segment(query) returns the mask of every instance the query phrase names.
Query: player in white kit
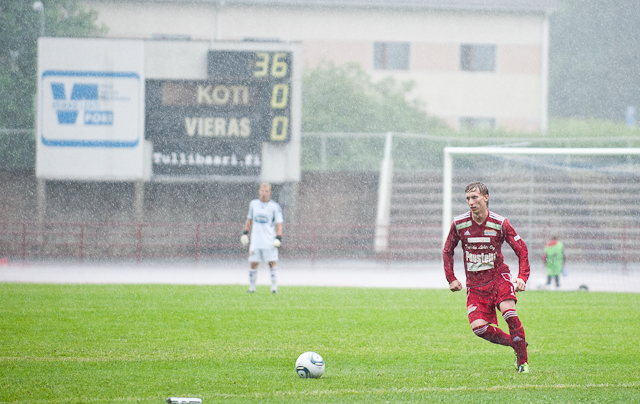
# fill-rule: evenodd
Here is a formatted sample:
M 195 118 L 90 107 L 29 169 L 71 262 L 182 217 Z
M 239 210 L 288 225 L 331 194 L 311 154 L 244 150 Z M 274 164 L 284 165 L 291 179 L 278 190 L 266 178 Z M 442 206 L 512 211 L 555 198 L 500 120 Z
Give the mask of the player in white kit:
M 255 199 L 250 202 L 249 210 L 244 227 L 244 231 L 241 237 L 241 242 L 243 246 L 250 244 L 249 249 L 249 259 L 250 265 L 249 276 L 250 284 L 249 293 L 254 293 L 256 288 L 257 273 L 257 269 L 260 262 L 267 262 L 269 266 L 271 275 L 271 293 L 277 293 L 277 283 L 278 273 L 277 269 L 278 253 L 278 249 L 281 245 L 283 225 L 283 216 L 281 208 L 277 202 L 270 200 L 271 194 L 271 185 L 265 182 L 260 185 L 259 192 L 259 199 Z M 249 239 L 249 231 L 251 236 Z

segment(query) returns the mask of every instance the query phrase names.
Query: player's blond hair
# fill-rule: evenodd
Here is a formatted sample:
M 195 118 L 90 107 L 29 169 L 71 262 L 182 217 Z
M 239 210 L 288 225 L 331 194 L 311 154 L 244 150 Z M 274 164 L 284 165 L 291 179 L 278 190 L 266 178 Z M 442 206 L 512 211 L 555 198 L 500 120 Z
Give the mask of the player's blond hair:
M 261 183 L 259 188 L 262 188 L 264 186 L 268 186 L 271 190 L 272 188 L 272 187 L 270 183 L 268 182 L 264 182 L 262 183 Z
M 465 194 L 473 191 L 477 191 L 481 193 L 484 197 L 484 195 L 489 195 L 489 193 L 488 189 L 484 183 L 480 182 L 473 182 L 469 184 L 468 184 L 465 189 Z

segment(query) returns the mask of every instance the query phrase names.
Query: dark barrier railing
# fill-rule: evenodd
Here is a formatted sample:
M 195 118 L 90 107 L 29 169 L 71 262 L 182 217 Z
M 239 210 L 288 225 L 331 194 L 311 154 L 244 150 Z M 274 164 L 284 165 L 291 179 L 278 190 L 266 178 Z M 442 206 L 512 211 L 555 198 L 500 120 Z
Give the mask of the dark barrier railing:
M 221 258 L 245 258 L 248 252 L 239 243 L 242 224 L 234 223 L 74 223 L 0 222 L 0 258 L 23 261 L 57 259 L 79 261 L 116 259 L 142 261 L 184 259 L 193 261 Z M 348 259 L 418 260 L 436 261 L 441 259 L 441 227 L 433 225 L 393 225 L 389 227 L 388 248 L 383 252 L 376 252 L 374 247 L 375 225 L 299 224 L 286 224 L 281 252 L 282 258 L 319 259 L 343 258 Z M 640 262 L 640 230 L 634 227 L 616 226 L 592 228 L 588 226 L 573 226 L 573 235 L 566 235 L 565 242 L 568 260 L 575 262 L 585 261 L 612 262 Z M 556 229 L 549 226 L 536 226 L 533 239 L 527 241 L 532 262 L 540 258 L 546 239 L 543 235 L 553 234 Z M 506 245 L 502 248 L 506 256 L 512 254 Z

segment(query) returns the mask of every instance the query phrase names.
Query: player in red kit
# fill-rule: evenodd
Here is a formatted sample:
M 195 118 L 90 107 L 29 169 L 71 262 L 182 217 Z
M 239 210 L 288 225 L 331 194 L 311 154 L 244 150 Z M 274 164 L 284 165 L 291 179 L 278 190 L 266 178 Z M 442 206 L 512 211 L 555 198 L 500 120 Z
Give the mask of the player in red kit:
M 470 210 L 454 219 L 443 249 L 444 269 L 450 290 L 454 292 L 461 290 L 463 286 L 454 273 L 454 248 L 462 241 L 467 292 L 467 312 L 471 328 L 476 335 L 494 343 L 512 347 L 517 355 L 516 366 L 519 373 L 530 373 L 527 352 L 527 344 L 523 327 L 515 309 L 517 299 L 515 292 L 524 291 L 530 272 L 527 247 L 506 218 L 488 210 L 489 193 L 487 188 L 483 183 L 475 182 L 468 185 L 465 190 L 466 200 Z M 518 276 L 513 283 L 509 268 L 504 262 L 501 247 L 506 240 L 519 258 L 519 269 Z M 509 328 L 509 335 L 498 327 L 496 308 L 500 311 Z

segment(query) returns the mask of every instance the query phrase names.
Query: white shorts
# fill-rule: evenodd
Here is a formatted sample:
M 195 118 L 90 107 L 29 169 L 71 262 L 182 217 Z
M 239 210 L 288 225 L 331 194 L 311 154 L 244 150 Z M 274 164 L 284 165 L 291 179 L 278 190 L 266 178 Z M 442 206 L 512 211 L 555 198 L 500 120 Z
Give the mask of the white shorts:
M 278 248 L 272 247 L 273 248 L 257 249 L 251 250 L 249 257 L 249 262 L 274 262 L 278 261 Z

